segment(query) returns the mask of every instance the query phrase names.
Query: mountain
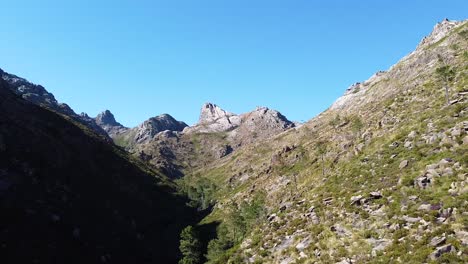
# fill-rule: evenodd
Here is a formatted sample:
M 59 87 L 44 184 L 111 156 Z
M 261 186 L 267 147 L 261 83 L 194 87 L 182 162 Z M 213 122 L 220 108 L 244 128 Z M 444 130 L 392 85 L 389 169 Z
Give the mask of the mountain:
M 297 125 L 277 111 L 262 106 L 245 114 L 231 113 L 212 103 L 202 105 L 198 123 L 190 127 L 166 114 L 152 118 L 134 128 L 124 128 L 108 110 L 93 121 L 109 134 L 116 144 L 112 144 L 83 122 L 90 119 L 86 114 L 77 118 L 58 109 L 53 97 L 37 87 L 35 92 L 25 92 L 9 78 L 0 79 L 0 234 L 0 255 L 12 263 L 88 263 L 175 263 L 183 256 L 183 264 L 198 255 L 201 263 L 238 263 L 468 263 L 468 21 L 444 20 L 410 53 L 386 71 L 378 71 L 367 80 L 353 84 L 324 112 L 303 124 Z M 188 224 L 194 227 L 185 229 L 179 244 L 179 232 Z M 180 255 L 177 248 L 180 244 L 184 255 Z
M 219 118 L 223 124 L 233 124 L 228 131 L 217 134 L 218 138 L 207 140 L 207 135 L 195 137 L 192 149 L 194 157 L 183 170 L 185 174 L 180 183 L 191 197 L 203 204 L 208 200 L 214 203 L 214 211 L 200 223 L 220 222 L 216 238 L 207 247 L 207 263 L 468 263 L 468 247 L 468 188 L 468 21 L 443 21 L 436 25 L 430 35 L 424 38 L 415 50 L 386 71 L 379 71 L 366 81 L 354 84 L 326 111 L 299 127 L 288 129 L 265 140 L 240 145 L 233 154 L 214 158 L 196 150 L 216 146 L 215 142 L 230 144 L 244 122 L 251 120 L 247 114 L 234 123 L 231 115 L 212 107 L 207 107 L 208 124 L 216 123 Z M 268 131 L 268 125 L 262 125 L 256 132 Z M 193 190 L 201 190 L 199 195 Z
M 192 126 L 188 126 L 183 123 L 179 126 L 173 126 L 178 122 L 166 115 L 161 116 L 171 122 L 162 122 L 169 125 L 161 125 L 161 122 L 154 122 L 152 118 L 138 127 L 120 135 L 113 137 L 116 144 L 124 147 L 173 178 L 180 178 L 189 170 L 203 166 L 233 153 L 242 146 L 257 142 L 262 141 L 295 127 L 294 123 L 290 121 L 279 112 L 265 107 L 260 107 L 251 112 L 239 115 L 228 112 L 213 103 L 206 103 L 201 107 L 199 122 Z M 166 131 L 161 131 L 163 126 Z M 149 129 L 154 126 L 157 129 Z
M 186 129 L 184 133 L 192 133 L 196 132 L 201 133 L 208 133 L 223 132 L 234 129 L 239 126 L 240 122 L 240 117 L 232 113 L 225 111 L 215 104 L 211 103 L 207 103 L 202 106 L 200 113 L 199 122 L 195 125 Z
M 184 133 L 206 133 L 229 132 L 232 134 L 237 134 L 242 133 L 242 135 L 245 139 L 247 133 L 261 132 L 259 136 L 262 138 L 267 138 L 273 135 L 284 131 L 295 126 L 295 124 L 289 120 L 276 110 L 271 110 L 266 107 L 259 107 L 253 111 L 244 114 L 238 115 L 228 112 L 224 110 L 215 104 L 211 103 L 207 103 L 202 106 L 198 123 L 191 127 L 187 127 L 184 131 Z
M 49 93 L 43 86 L 34 84 L 29 82 L 25 79 L 12 74 L 7 73 L 0 69 L 0 77 L 9 84 L 9 88 L 16 94 L 29 101 L 35 104 L 66 116 L 82 124 L 100 135 L 110 141 L 108 134 L 101 127 L 96 124 L 95 120 L 91 118 L 85 113 L 78 115 L 66 104 L 57 102 L 53 94 Z
M 139 144 L 144 144 L 150 141 L 159 133 L 166 131 L 180 132 L 188 125 L 183 122 L 178 121 L 168 114 L 163 114 L 158 116 L 150 118 L 138 126 L 124 131 L 120 133 L 114 134 L 110 134 L 118 145 L 125 147 L 128 149 L 130 149 Z
M 13 86 L 2 78 L 0 82 L 0 212 L 0 258 L 2 263 L 176 263 L 179 257 L 178 244 L 180 230 L 187 225 L 197 221 L 198 212 L 186 205 L 188 200 L 178 194 L 176 186 L 162 173 L 151 168 L 105 140 L 93 130 L 88 129 L 80 120 L 69 118 L 73 113 L 69 111 L 65 114 L 47 110 L 56 105 L 53 97 L 38 86 L 28 92 L 20 86 Z M 22 91 L 21 97 L 13 93 L 17 88 Z M 43 103 L 47 104 L 47 109 L 36 106 Z
M 121 124 L 116 121 L 114 115 L 108 110 L 106 110 L 99 114 L 98 114 L 96 118 L 94 119 L 96 124 L 99 126 L 112 138 L 120 134 L 125 133 L 128 129 Z

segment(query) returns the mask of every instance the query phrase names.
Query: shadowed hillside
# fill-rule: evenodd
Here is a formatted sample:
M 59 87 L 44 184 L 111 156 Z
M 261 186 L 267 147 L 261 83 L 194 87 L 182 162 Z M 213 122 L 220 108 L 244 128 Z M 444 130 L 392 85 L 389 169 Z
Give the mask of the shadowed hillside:
M 180 230 L 194 220 L 196 212 L 185 206 L 186 200 L 174 193 L 174 186 L 162 175 L 130 157 L 123 151 L 107 143 L 87 128 L 55 113 L 37 106 L 18 97 L 9 90 L 6 82 L 0 80 L 0 250 L 1 263 L 175 263 L 178 256 L 178 241 Z

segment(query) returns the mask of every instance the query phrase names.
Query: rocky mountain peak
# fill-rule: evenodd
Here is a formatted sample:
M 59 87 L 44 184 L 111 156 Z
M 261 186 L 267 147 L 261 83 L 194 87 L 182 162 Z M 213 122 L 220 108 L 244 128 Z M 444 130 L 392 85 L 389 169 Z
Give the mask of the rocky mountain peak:
M 276 134 L 280 132 L 280 130 L 291 128 L 295 126 L 295 124 L 289 120 L 277 110 L 270 109 L 267 107 L 258 107 L 253 111 L 242 115 L 242 126 L 252 131 L 260 130 L 263 133 L 267 133 Z
M 96 123 L 101 126 L 105 125 L 116 126 L 122 126 L 121 124 L 116 121 L 114 115 L 108 110 L 106 110 L 97 115 L 96 119 Z
M 235 116 L 235 114 L 227 112 L 215 104 L 211 103 L 205 103 L 202 107 L 200 115 L 199 122 L 201 124 L 212 123 L 219 119 L 229 119 L 229 117 L 234 116 Z
M 136 134 L 135 141 L 139 143 L 145 142 L 151 139 L 160 132 L 168 130 L 173 131 L 181 131 L 189 125 L 181 121 L 178 121 L 169 114 L 163 114 L 158 116 L 151 118 L 144 122 L 136 128 Z
M 94 119 L 96 124 L 100 126 L 102 129 L 106 131 L 108 135 L 112 138 L 119 134 L 123 133 L 129 129 L 124 126 L 116 121 L 114 115 L 108 110 L 106 110 L 98 114 L 96 118 Z
M 431 34 L 423 38 L 424 39 L 420 42 L 419 47 L 427 46 L 436 43 L 446 37 L 449 32 L 456 27 L 457 27 L 461 25 L 466 21 L 453 21 L 446 18 L 442 21 L 440 22 L 435 25 Z
M 231 130 L 237 127 L 240 123 L 240 116 L 224 110 L 215 104 L 211 103 L 205 103 L 202 107 L 200 113 L 199 122 L 193 126 L 185 129 L 184 133 L 198 132 L 201 133 L 222 132 Z

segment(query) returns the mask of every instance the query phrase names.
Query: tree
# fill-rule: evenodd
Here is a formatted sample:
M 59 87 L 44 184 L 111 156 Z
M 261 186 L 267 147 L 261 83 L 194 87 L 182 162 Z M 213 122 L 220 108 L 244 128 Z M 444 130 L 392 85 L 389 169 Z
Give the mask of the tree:
M 327 147 L 326 142 L 322 141 L 318 141 L 320 142 L 317 142 L 316 147 L 317 154 L 321 157 L 322 169 L 322 176 L 325 176 L 325 162 L 324 157 L 327 152 Z
M 442 66 L 437 68 L 436 71 L 436 76 L 438 80 L 442 82 L 444 86 L 445 92 L 446 101 L 447 105 L 450 105 L 449 87 L 449 83 L 454 80 L 455 74 L 455 70 L 444 62 L 442 57 L 439 54 L 439 61 L 444 65 Z
M 354 116 L 356 117 L 353 117 L 351 126 L 354 133 L 355 132 L 357 135 L 357 137 L 359 137 L 361 133 L 362 128 L 363 130 L 364 125 L 360 117 L 358 116 Z
M 200 243 L 198 239 L 198 235 L 192 226 L 188 226 L 181 232 L 180 239 L 180 246 L 179 248 L 183 256 L 183 257 L 179 262 L 179 264 L 196 264 L 200 263 L 201 259 L 200 248 Z

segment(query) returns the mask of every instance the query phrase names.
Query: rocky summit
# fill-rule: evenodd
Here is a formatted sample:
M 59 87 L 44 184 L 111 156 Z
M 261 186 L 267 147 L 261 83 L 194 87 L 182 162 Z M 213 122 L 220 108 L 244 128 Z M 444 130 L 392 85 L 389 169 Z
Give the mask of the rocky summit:
M 190 126 L 166 114 L 151 118 L 134 128 L 127 128 L 117 122 L 109 110 L 93 118 L 85 114 L 77 115 L 68 106 L 59 103 L 42 87 L 0 70 L 0 165 L 0 261 L 8 263 L 205 263 L 213 264 L 240 263 L 292 264 L 297 263 L 468 263 L 468 21 L 444 20 L 436 25 L 431 33 L 419 42 L 415 50 L 388 69 L 376 72 L 367 80 L 354 83 L 325 111 L 303 124 L 291 122 L 278 111 L 263 106 L 242 114 L 231 113 L 212 103 L 202 105 L 198 123 Z
M 208 133 L 223 132 L 231 130 L 239 126 L 241 120 L 239 116 L 229 112 L 225 111 L 215 104 L 210 103 L 206 103 L 201 108 L 199 120 L 197 124 L 184 130 L 184 133 Z
M 138 126 L 135 140 L 138 143 L 145 142 L 152 139 L 157 133 L 168 130 L 171 131 L 182 131 L 188 125 L 183 122 L 175 120 L 173 117 L 167 114 L 163 114 L 156 117 L 151 118 Z
M 110 137 L 114 137 L 127 131 L 128 129 L 121 124 L 116 121 L 114 115 L 108 110 L 106 110 L 99 114 L 98 114 L 96 118 L 94 119 L 97 125 L 98 125 L 107 132 Z
M 166 131 L 180 132 L 188 125 L 181 121 L 178 121 L 168 114 L 163 114 L 158 116 L 148 119 L 138 126 L 130 129 L 123 130 L 122 132 L 111 135 L 116 143 L 117 144 L 128 149 L 133 149 L 137 145 L 145 144 L 153 140 L 154 137 L 159 133 Z

